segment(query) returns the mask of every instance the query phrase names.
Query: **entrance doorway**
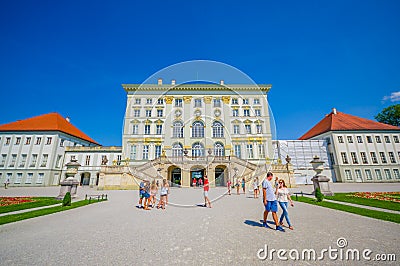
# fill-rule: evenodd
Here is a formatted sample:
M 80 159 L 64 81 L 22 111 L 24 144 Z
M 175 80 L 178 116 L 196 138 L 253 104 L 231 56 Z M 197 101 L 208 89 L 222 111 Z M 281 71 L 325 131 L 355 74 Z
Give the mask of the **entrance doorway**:
M 84 173 L 82 173 L 81 176 L 80 184 L 83 186 L 85 185 L 89 185 L 90 179 L 90 173 L 86 172 Z
M 215 185 L 218 186 L 225 186 L 225 180 L 224 176 L 225 168 L 220 167 L 216 167 L 215 170 Z
M 172 186 L 180 186 L 181 184 L 181 169 L 179 168 L 174 168 L 171 173 L 171 180 Z
M 195 168 L 191 170 L 191 182 L 190 186 L 198 186 L 204 184 L 204 171 L 206 170 L 202 169 Z

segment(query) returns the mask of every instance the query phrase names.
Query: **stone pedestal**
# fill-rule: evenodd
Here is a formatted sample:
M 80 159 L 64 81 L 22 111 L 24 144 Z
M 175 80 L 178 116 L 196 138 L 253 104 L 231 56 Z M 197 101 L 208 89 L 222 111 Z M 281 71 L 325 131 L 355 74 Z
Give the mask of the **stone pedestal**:
M 311 162 L 313 168 L 316 173 L 316 174 L 311 180 L 313 181 L 314 189 L 313 193 L 311 194 L 315 194 L 315 191 L 318 187 L 324 196 L 332 196 L 335 194 L 330 190 L 329 183 L 330 179 L 328 177 L 321 175 L 323 168 L 324 161 L 320 160 L 319 156 L 315 156 Z
M 71 160 L 70 162 L 66 164 L 67 168 L 66 175 L 66 179 L 60 182 L 61 187 L 60 188 L 60 192 L 56 199 L 63 199 L 66 193 L 70 192 L 72 198 L 76 197 L 78 185 L 79 185 L 79 181 L 74 178 L 78 171 L 80 164 L 76 162 L 78 161 L 76 160 Z

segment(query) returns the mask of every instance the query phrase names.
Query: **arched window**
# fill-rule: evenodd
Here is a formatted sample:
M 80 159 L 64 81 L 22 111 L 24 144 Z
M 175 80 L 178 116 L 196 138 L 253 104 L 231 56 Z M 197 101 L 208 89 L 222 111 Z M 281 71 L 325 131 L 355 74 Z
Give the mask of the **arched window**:
M 174 143 L 172 147 L 172 156 L 175 157 L 179 157 L 183 155 L 183 147 L 181 143 Z
M 192 124 L 192 137 L 197 138 L 203 138 L 204 136 L 204 125 L 201 121 L 197 121 Z
M 224 129 L 222 123 L 218 121 L 215 121 L 213 124 L 213 137 L 216 138 L 223 138 L 224 136 Z
M 214 155 L 217 156 L 223 156 L 225 155 L 224 146 L 222 143 L 218 142 L 214 144 Z
M 181 121 L 177 121 L 173 123 L 173 137 L 176 138 L 183 138 L 183 123 Z
M 201 143 L 197 142 L 195 143 L 193 143 L 192 148 L 192 156 L 195 157 L 203 157 L 204 155 L 204 147 Z

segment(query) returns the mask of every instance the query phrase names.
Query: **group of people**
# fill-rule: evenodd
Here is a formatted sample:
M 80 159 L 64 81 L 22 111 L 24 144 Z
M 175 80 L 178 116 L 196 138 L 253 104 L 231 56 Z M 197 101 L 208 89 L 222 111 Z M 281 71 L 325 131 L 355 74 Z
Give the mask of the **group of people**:
M 194 187 L 199 187 L 203 186 L 203 182 L 202 178 L 199 178 L 198 180 L 195 178 L 193 178 L 192 185 Z
M 153 180 L 150 185 L 150 181 L 146 180 L 142 180 L 139 185 L 139 203 L 137 207 L 145 210 L 149 210 L 155 207 L 159 208 L 164 209 L 168 203 L 169 185 L 167 180 L 163 178 L 160 191 L 160 195 L 158 204 L 156 204 L 156 197 L 159 189 L 159 185 L 158 181 Z
M 269 212 L 272 212 L 272 216 L 276 226 L 276 230 L 284 231 L 283 227 L 283 221 L 285 218 L 289 229 L 293 230 L 294 229 L 290 221 L 288 211 L 288 204 L 294 206 L 293 202 L 291 198 L 290 193 L 283 179 L 279 179 L 276 177 L 274 182 L 274 186 L 272 186 L 271 182 L 273 178 L 273 174 L 268 171 L 266 179 L 262 181 L 263 199 L 263 203 L 265 207 L 263 222 L 263 227 L 269 227 L 266 222 L 267 218 Z M 259 183 L 258 177 L 253 179 L 252 185 L 254 194 L 254 198 L 258 198 L 260 193 L 259 188 L 260 184 Z M 244 178 L 241 179 L 237 178 L 235 185 L 238 196 L 240 193 L 240 185 L 242 188 L 244 194 L 245 192 L 245 183 L 246 183 Z M 231 191 L 232 183 L 230 179 L 227 181 L 228 195 L 231 195 Z M 282 211 L 282 213 L 278 222 L 278 215 L 277 217 L 278 207 L 278 203 Z

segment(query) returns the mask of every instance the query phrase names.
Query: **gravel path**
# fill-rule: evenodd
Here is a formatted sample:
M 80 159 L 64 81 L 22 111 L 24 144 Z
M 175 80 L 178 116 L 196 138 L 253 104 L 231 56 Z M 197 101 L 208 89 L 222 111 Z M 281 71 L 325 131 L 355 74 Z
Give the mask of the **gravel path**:
M 345 249 L 371 249 L 373 256 L 378 253 L 395 254 L 400 261 L 400 225 L 393 223 L 296 202 L 295 207 L 288 210 L 295 230 L 288 230 L 284 233 L 261 227 L 260 221 L 263 209 L 260 199 L 253 199 L 251 195 L 238 195 L 224 196 L 213 203 L 213 208 L 189 207 L 202 203 L 202 189 L 172 189 L 167 209 L 146 211 L 136 208 L 138 197 L 138 191 L 105 191 L 109 196 L 109 201 L 91 205 L 63 212 L 0 226 L 0 265 L 141 265 L 146 264 L 167 265 L 264 265 L 271 262 L 262 260 L 257 257 L 257 252 L 267 244 L 269 249 L 314 249 L 319 253 L 324 248 L 338 248 L 336 240 L 344 236 L 348 244 Z M 338 260 L 330 260 L 326 255 L 324 261 L 280 261 L 275 255 L 273 262 L 279 265 L 286 265 L 290 264 L 307 265 L 335 264 L 382 265 L 375 261 L 346 262 Z M 38 195 L 57 195 L 57 188 L 26 189 L 7 189 L 8 194 L 28 193 Z M 210 190 L 210 198 L 215 199 L 226 191 L 221 187 Z M 81 198 L 86 192 L 99 193 L 87 188 L 78 188 Z

